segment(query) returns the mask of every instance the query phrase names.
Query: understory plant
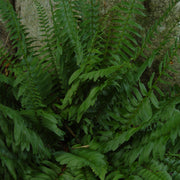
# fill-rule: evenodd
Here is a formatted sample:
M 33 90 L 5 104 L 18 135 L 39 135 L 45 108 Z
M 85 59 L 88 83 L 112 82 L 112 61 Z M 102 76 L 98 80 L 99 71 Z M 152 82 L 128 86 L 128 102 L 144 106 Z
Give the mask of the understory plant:
M 180 179 L 180 95 L 179 86 L 168 82 L 174 72 L 171 66 L 172 59 L 176 59 L 180 44 L 178 38 L 172 37 L 172 33 L 176 24 L 165 31 L 164 37 L 157 48 L 152 50 L 150 57 L 146 53 L 150 48 L 154 36 L 158 34 L 158 28 L 175 6 L 178 1 L 172 1 L 163 16 L 144 34 L 144 28 L 138 23 L 137 18 L 145 16 L 145 9 L 143 5 L 143 0 L 122 0 L 116 3 L 104 13 L 101 9 L 102 5 L 101 1 L 91 0 L 49 0 L 51 11 L 47 12 L 38 0 L 34 0 L 37 9 L 42 38 L 41 42 L 31 38 L 26 27 L 21 22 L 10 3 L 5 0 L 0 0 L 0 13 L 11 41 L 12 51 L 2 45 L 0 49 L 0 161 L 0 178 L 6 180 L 99 180 L 163 180 Z M 167 44 L 169 48 L 158 62 L 155 60 Z M 152 64 L 157 62 L 158 70 L 153 71 Z M 149 68 L 153 74 L 146 75 Z M 41 44 L 38 48 L 35 44 Z

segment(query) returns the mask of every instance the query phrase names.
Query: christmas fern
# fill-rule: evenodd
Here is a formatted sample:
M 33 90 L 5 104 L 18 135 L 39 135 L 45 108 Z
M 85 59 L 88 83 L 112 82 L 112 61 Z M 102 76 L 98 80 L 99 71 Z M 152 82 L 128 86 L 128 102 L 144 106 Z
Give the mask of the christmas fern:
M 46 12 L 43 6 L 38 0 L 33 0 L 37 10 L 42 39 L 38 42 L 29 35 L 9 2 L 5 0 L 0 0 L 0 13 L 12 43 L 12 52 L 1 44 L 0 53 L 0 171 L 1 179 L 50 180 L 72 180 L 89 179 L 112 180 L 122 179 L 143 180 L 161 180 L 179 179 L 180 167 L 179 155 L 180 145 L 179 141 L 180 137 L 179 129 L 180 125 L 180 96 L 179 85 L 169 84 L 168 78 L 172 78 L 170 72 L 175 72 L 171 66 L 171 60 L 177 58 L 179 47 L 179 41 L 171 35 L 176 24 L 172 25 L 166 32 L 163 39 L 156 48 L 152 49 L 150 56 L 146 53 L 151 45 L 154 37 L 158 35 L 158 27 L 165 19 L 175 6 L 178 1 L 172 1 L 164 14 L 148 31 L 145 36 L 143 26 L 136 20 L 140 17 L 145 18 L 145 9 L 143 5 L 143 0 L 123 0 L 115 3 L 103 13 L 101 1 L 91 0 L 50 0 L 50 12 Z M 157 59 L 165 46 L 169 47 L 157 63 Z M 158 68 L 153 71 L 152 64 L 157 64 Z M 153 73 L 146 75 L 149 68 Z M 37 42 L 41 47 L 33 46 Z M 168 84 L 170 90 L 166 90 Z M 170 39 L 173 43 L 169 44 Z

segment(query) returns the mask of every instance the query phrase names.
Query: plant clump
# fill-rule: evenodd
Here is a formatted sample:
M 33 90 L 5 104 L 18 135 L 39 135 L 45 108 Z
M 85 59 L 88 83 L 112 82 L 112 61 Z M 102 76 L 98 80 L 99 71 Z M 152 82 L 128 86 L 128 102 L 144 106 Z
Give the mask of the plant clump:
M 145 16 L 143 0 L 124 0 L 115 3 L 105 14 L 101 13 L 102 4 L 95 0 L 50 0 L 51 25 L 46 9 L 37 0 L 33 0 L 38 12 L 42 40 L 41 47 L 34 47 L 35 40 L 29 37 L 26 27 L 22 25 L 11 4 L 4 0 L 0 0 L 0 13 L 5 24 L 12 43 L 12 47 L 15 51 L 13 57 L 4 46 L 0 50 L 0 103 L 0 175 L 4 180 L 15 179 L 31 180 L 35 179 L 64 180 L 86 180 L 113 180 L 121 179 L 132 180 L 161 180 L 179 179 L 180 169 L 179 153 L 180 149 L 179 141 L 180 137 L 180 94 L 179 85 L 171 86 L 171 94 L 167 93 L 158 83 L 168 84 L 164 77 L 170 78 L 173 70 L 171 66 L 171 59 L 178 56 L 179 40 L 175 37 L 158 65 L 157 71 L 153 71 L 147 76 L 147 80 L 143 82 L 143 76 L 147 69 L 152 67 L 154 61 L 172 37 L 169 30 L 162 42 L 149 54 L 145 54 L 153 42 L 154 35 L 158 33 L 158 28 L 165 18 L 160 18 L 149 29 L 144 37 L 140 32 L 145 29 L 137 22 L 136 16 Z M 177 1 L 172 1 L 163 17 L 175 7 Z

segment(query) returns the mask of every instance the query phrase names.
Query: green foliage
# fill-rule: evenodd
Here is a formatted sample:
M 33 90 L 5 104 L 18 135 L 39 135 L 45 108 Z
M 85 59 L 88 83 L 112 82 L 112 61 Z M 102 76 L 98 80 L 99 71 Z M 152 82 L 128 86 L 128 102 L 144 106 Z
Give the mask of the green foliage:
M 0 48 L 0 163 L 0 175 L 2 179 L 49 180 L 56 179 L 61 180 L 94 180 L 98 179 L 105 180 L 117 180 L 121 179 L 134 180 L 161 180 L 179 179 L 180 169 L 179 153 L 180 149 L 180 135 L 179 131 L 180 125 L 180 101 L 179 86 L 171 84 L 170 92 L 166 90 L 166 86 L 173 70 L 170 63 L 172 59 L 176 57 L 179 46 L 179 41 L 171 36 L 174 26 L 166 31 L 163 41 L 153 50 L 150 56 L 146 56 L 155 34 L 158 34 L 157 28 L 174 8 L 176 1 L 172 1 L 163 16 L 151 27 L 144 37 L 143 28 L 137 21 L 137 17 L 144 16 L 143 0 L 124 0 L 115 3 L 104 15 L 101 11 L 101 1 L 91 0 L 50 0 L 51 16 L 51 21 L 44 8 L 38 1 L 34 0 L 39 18 L 39 24 L 42 35 L 41 47 L 34 47 L 35 40 L 30 37 L 8 1 L 0 0 L 0 13 L 9 33 L 15 53 L 11 53 L 4 47 Z M 160 60 L 158 70 L 152 72 L 150 76 L 146 76 L 146 72 L 155 63 L 158 56 L 166 44 L 170 47 Z M 168 44 L 170 39 L 174 43 Z
M 96 151 L 94 151 L 87 149 L 76 149 L 78 150 L 74 150 L 70 153 L 62 152 L 57 152 L 55 155 L 57 163 L 58 162 L 63 165 L 63 164 L 67 164 L 67 167 L 72 168 L 79 169 L 86 166 L 89 166 L 96 175 L 100 177 L 100 179 L 104 179 L 107 172 L 107 164 L 105 160 L 104 161 L 104 156 L 100 153 Z

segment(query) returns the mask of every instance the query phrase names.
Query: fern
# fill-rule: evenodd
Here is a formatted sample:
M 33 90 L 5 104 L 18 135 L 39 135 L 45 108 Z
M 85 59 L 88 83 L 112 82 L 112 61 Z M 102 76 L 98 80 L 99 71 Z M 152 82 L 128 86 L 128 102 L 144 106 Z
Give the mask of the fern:
M 56 179 L 78 180 L 91 179 L 112 180 L 123 179 L 158 179 L 166 180 L 179 178 L 179 154 L 180 146 L 179 141 L 180 135 L 179 131 L 180 103 L 179 85 L 170 84 L 168 79 L 172 79 L 172 73 L 171 60 L 177 58 L 179 47 L 179 41 L 171 35 L 178 22 L 173 23 L 163 36 L 163 38 L 154 49 L 150 49 L 150 56 L 146 53 L 153 42 L 153 38 L 159 35 L 157 29 L 166 19 L 176 5 L 177 1 L 172 1 L 163 16 L 143 35 L 144 27 L 137 20 L 140 16 L 144 19 L 145 11 L 142 0 L 124 0 L 115 3 L 103 13 L 101 8 L 103 5 L 101 1 L 91 0 L 49 0 L 50 12 L 46 12 L 45 8 L 38 0 L 34 0 L 38 15 L 41 34 L 40 47 L 33 47 L 36 40 L 30 37 L 27 30 L 21 23 L 9 2 L 0 0 L 0 14 L 12 41 L 12 53 L 4 46 L 0 49 L 0 162 L 0 176 L 4 179 L 45 179 L 49 180 Z M 165 90 L 166 85 L 171 86 L 170 93 Z M 157 67 L 154 71 L 153 66 L 157 63 Z M 150 76 L 147 72 L 152 71 Z M 155 59 L 160 58 L 159 62 Z

